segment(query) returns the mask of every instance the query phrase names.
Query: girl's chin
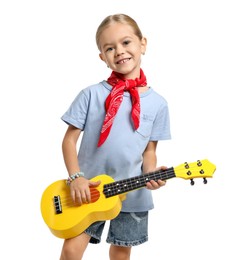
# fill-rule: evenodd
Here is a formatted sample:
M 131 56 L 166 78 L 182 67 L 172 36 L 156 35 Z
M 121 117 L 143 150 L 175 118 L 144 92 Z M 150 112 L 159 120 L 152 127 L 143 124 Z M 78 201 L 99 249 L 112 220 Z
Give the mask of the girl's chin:
M 126 79 L 127 78 L 133 79 L 139 77 L 140 73 L 140 68 L 136 70 L 134 68 L 134 70 L 127 68 L 123 68 L 115 70 L 116 72 L 124 75 Z

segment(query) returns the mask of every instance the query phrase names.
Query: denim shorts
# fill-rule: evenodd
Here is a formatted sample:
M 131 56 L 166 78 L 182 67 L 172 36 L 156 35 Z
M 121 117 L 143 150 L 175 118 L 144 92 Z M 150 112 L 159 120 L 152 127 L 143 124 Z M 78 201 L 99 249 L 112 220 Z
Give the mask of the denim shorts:
M 122 212 L 114 219 L 110 221 L 109 229 L 106 241 L 107 243 L 119 246 L 129 247 L 139 245 L 147 241 L 148 241 L 148 211 L 144 212 L 138 212 L 132 213 Z M 94 223 L 85 230 L 85 233 L 91 236 L 90 243 L 96 244 L 100 242 L 106 221 L 99 221 Z

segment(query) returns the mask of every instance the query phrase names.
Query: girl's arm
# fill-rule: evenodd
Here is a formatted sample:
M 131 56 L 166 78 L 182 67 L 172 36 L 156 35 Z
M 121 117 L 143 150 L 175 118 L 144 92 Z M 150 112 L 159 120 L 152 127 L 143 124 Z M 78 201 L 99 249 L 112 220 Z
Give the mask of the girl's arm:
M 157 147 L 157 141 L 150 141 L 147 146 L 143 154 L 143 173 L 147 173 L 155 171 L 157 163 L 156 149 Z
M 69 176 L 78 172 L 80 172 L 80 167 L 78 162 L 77 151 L 77 142 L 81 133 L 81 130 L 71 125 L 69 125 L 62 142 L 62 149 L 64 160 Z M 74 179 L 70 184 L 70 186 L 71 196 L 74 202 L 76 202 L 81 205 L 83 203 L 90 202 L 91 198 L 89 186 L 98 186 L 100 183 L 100 181 L 96 182 L 93 182 L 83 177 L 81 177 Z
M 147 173 L 152 172 L 156 170 L 157 160 L 156 151 L 157 145 L 157 141 L 150 141 L 147 146 L 143 154 L 143 173 Z M 151 180 L 151 181 L 147 183 L 147 188 L 153 190 L 165 185 L 166 183 L 165 181 L 159 180 L 156 182 L 153 180 Z M 165 169 L 167 168 L 163 166 L 159 168 Z
M 63 139 L 62 146 L 62 150 L 65 164 L 69 175 L 71 175 L 75 173 L 80 171 L 80 168 L 78 163 L 77 152 L 77 142 L 81 132 L 81 130 L 71 125 L 70 124 L 67 130 Z

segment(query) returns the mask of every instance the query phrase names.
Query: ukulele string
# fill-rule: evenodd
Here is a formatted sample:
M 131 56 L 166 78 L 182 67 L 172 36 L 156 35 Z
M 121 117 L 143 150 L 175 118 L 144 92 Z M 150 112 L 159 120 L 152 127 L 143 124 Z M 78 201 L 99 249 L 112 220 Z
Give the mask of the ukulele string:
M 164 171 L 157 171 L 149 173 L 144 174 L 127 179 L 114 182 L 106 185 L 107 189 L 106 188 L 106 193 L 109 197 L 115 195 L 120 194 L 133 190 L 145 187 L 147 182 L 151 180 L 155 180 L 156 181 L 160 179 L 164 180 L 170 178 L 175 177 L 174 170 L 170 168 Z
M 123 180 L 117 181 L 110 183 L 104 185 L 103 188 L 99 189 L 94 188 L 90 188 L 91 199 L 92 203 L 99 199 L 99 194 L 103 192 L 106 186 L 107 188 L 106 193 L 107 191 L 110 196 L 112 196 L 129 191 L 134 190 L 138 188 L 145 187 L 147 182 L 151 180 L 163 180 L 163 181 L 171 178 L 176 177 L 174 168 L 169 168 L 167 169 L 162 171 L 162 170 L 157 171 L 143 174 L 142 175 Z M 75 207 L 75 204 L 71 197 L 70 193 L 69 195 L 62 197 L 61 198 L 61 203 L 62 207 L 71 205 Z M 192 165 L 187 170 L 184 166 L 178 167 L 177 168 L 177 173 L 185 173 L 186 170 L 193 172 L 196 168 L 198 170 L 200 167 Z
M 61 196 L 61 205 L 62 207 L 67 206 L 67 207 L 73 205 L 71 206 L 75 206 L 75 204 L 70 194 L 69 194 L 65 196 Z M 99 199 L 100 193 L 104 190 L 100 189 L 90 188 L 91 199 L 91 203 Z
M 134 177 L 127 179 L 114 182 L 106 185 L 108 187 L 107 188 L 106 192 L 109 197 L 129 191 L 140 188 L 145 187 L 147 183 L 151 180 L 157 181 L 158 180 L 162 180 L 164 181 L 168 179 L 176 177 L 175 172 L 175 168 L 178 175 L 187 175 L 187 171 L 191 172 L 191 174 L 198 171 L 197 177 L 206 177 L 204 176 L 199 176 L 203 173 L 200 173 L 200 167 L 197 165 L 192 165 L 187 169 L 183 166 L 174 168 L 172 167 L 165 170 L 161 170 L 153 172 L 146 173 L 139 176 Z

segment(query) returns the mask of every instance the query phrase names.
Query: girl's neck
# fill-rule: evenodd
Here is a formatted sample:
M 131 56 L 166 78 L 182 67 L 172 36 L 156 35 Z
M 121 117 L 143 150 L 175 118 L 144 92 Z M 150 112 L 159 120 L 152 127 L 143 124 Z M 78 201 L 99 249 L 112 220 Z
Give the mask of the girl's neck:
M 139 94 L 146 92 L 149 88 L 150 87 L 146 86 L 144 87 L 138 87 L 138 90 Z

